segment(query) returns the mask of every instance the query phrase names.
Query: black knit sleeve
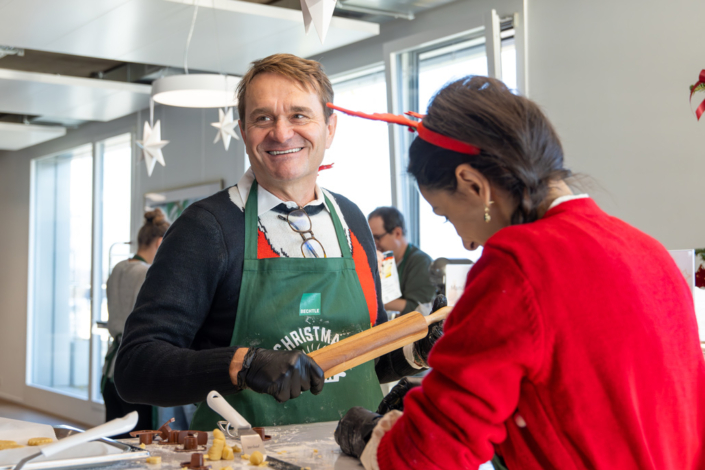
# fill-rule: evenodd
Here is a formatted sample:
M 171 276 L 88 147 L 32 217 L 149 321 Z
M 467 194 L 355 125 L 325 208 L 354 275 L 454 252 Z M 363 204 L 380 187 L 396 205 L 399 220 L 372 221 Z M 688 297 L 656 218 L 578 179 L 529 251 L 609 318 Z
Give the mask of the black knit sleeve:
M 200 206 L 195 205 L 188 208 L 175 222 L 165 236 L 138 296 L 134 309 L 127 321 L 115 368 L 115 383 L 120 396 L 128 402 L 165 406 L 175 406 L 202 401 L 210 390 L 216 390 L 224 394 L 234 393 L 238 389 L 229 378 L 229 365 L 236 348 L 221 342 L 220 347 L 199 348 L 197 335 L 209 316 L 214 299 L 218 293 L 221 281 L 228 270 L 228 251 L 221 226 L 212 213 Z

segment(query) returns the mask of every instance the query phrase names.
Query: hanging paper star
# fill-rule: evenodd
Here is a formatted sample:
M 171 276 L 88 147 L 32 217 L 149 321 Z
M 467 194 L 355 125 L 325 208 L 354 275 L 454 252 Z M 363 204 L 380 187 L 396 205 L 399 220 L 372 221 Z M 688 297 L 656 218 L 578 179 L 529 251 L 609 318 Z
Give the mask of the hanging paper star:
M 319 36 L 322 45 L 325 40 L 335 8 L 336 0 L 300 0 L 301 7 L 304 19 L 305 31 L 307 35 L 309 31 L 312 21 Z
M 237 124 L 233 117 L 233 108 L 226 108 L 226 110 L 219 109 L 219 122 L 210 124 L 219 130 L 213 143 L 217 143 L 222 138 L 225 150 L 228 150 L 231 139 L 231 137 L 240 140 L 234 129 Z
M 161 140 L 161 136 L 160 121 L 157 122 L 152 129 L 148 121 L 144 123 L 143 140 L 137 142 L 138 146 L 143 149 L 143 157 L 145 160 L 148 174 L 150 177 L 157 162 L 158 162 L 163 166 L 165 166 L 164 158 L 161 149 L 170 142 L 168 141 Z

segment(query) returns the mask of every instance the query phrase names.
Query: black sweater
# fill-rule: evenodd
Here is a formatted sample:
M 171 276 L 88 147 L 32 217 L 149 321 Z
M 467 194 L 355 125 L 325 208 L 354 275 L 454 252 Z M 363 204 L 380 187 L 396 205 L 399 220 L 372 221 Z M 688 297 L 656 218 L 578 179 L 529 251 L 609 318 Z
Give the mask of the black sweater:
M 230 199 L 227 189 L 188 207 L 167 232 L 137 298 L 134 310 L 128 318 L 115 366 L 115 383 L 121 397 L 128 402 L 165 406 L 175 406 L 202 401 L 210 390 L 216 390 L 224 395 L 237 392 L 238 388 L 230 381 L 229 366 L 237 346 L 230 346 L 238 304 L 242 276 L 244 252 L 244 214 Z M 382 302 L 375 246 L 365 217 L 354 203 L 339 195 L 333 194 L 347 224 L 365 250 L 375 281 L 378 305 L 377 324 L 388 321 Z M 381 383 L 386 383 L 416 372 L 405 360 L 402 351 L 398 350 L 379 359 L 375 367 Z

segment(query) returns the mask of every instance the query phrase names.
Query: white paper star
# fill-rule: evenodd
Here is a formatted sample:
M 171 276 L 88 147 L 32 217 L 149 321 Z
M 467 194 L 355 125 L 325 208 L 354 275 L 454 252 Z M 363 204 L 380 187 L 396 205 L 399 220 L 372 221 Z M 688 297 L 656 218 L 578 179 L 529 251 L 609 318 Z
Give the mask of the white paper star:
M 321 43 L 323 44 L 329 28 L 336 4 L 336 0 L 300 0 L 301 7 L 303 15 L 306 34 L 309 32 L 312 21 L 319 36 Z
M 158 162 L 163 166 L 165 166 L 164 158 L 161 149 L 170 142 L 168 141 L 161 140 L 161 136 L 160 121 L 157 122 L 152 129 L 148 121 L 144 123 L 143 140 L 137 142 L 138 146 L 143 149 L 143 157 L 145 160 L 148 174 L 150 177 L 157 162 Z
M 225 112 L 221 109 L 219 109 L 219 122 L 210 124 L 219 130 L 213 143 L 217 143 L 222 138 L 225 150 L 228 150 L 231 139 L 231 137 L 240 140 L 234 129 L 237 124 L 233 117 L 233 108 L 226 108 Z

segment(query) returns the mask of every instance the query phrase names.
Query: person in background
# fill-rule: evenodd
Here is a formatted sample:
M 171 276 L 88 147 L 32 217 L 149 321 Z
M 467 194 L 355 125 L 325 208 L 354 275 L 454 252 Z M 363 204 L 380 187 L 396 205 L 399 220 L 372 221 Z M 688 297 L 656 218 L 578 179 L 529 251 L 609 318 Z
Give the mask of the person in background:
M 369 214 L 368 221 L 378 252 L 392 251 L 395 259 L 399 276 L 400 287 L 402 294 L 401 298 L 393 300 L 385 305 L 386 311 L 397 311 L 403 315 L 415 310 L 429 313 L 436 290 L 430 280 L 429 267 L 432 261 L 431 257 L 407 240 L 403 214 L 394 207 L 379 207 Z
M 139 419 L 136 429 L 153 429 L 153 411 L 150 405 L 126 403 L 118 394 L 114 382 L 114 371 L 115 361 L 121 341 L 126 320 L 132 311 L 138 294 L 144 282 L 148 270 L 155 256 L 165 234 L 170 225 L 159 208 L 144 214 L 145 223 L 138 232 L 138 251 L 132 258 L 120 262 L 115 265 L 107 281 L 106 292 L 109 313 L 108 330 L 113 340 L 106 354 L 101 385 L 106 411 L 106 421 L 121 417 L 132 411 L 138 411 Z
M 513 93 L 500 80 L 478 76 L 462 78 L 447 85 L 434 96 L 424 120 L 408 124 L 420 132 L 409 149 L 409 170 L 435 214 L 448 218 L 469 251 L 483 245 L 483 254 L 468 275 L 465 291 L 447 318 L 443 337 L 434 346 L 427 361 L 432 368 L 421 384 L 405 394 L 402 413 L 396 410 L 382 416 L 360 408 L 351 409 L 340 422 L 335 437 L 344 452 L 360 456 L 365 469 L 476 469 L 497 451 L 511 470 L 575 469 L 690 470 L 705 469 L 705 363 L 700 345 L 691 289 L 668 252 L 660 242 L 605 212 L 586 194 L 574 194 L 566 182 L 571 173 L 564 166 L 563 149 L 555 130 L 537 104 Z

